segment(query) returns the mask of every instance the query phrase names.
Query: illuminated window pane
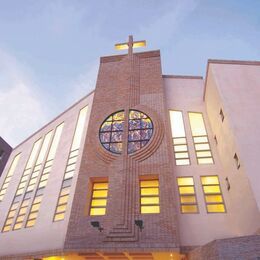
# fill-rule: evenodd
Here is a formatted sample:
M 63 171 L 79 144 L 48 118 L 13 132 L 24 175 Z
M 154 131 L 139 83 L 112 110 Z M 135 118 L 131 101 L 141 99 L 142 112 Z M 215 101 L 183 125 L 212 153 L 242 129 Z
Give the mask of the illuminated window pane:
M 194 182 L 193 177 L 178 177 L 177 180 L 178 188 L 179 188 L 180 208 L 182 213 L 198 213 L 198 207 L 195 192 Z
M 194 194 L 195 190 L 194 192 L 194 187 L 192 186 L 188 186 L 186 187 L 179 187 L 179 193 L 182 194 Z
M 191 112 L 187 114 L 189 114 L 189 118 L 192 132 L 193 137 L 194 136 L 200 136 L 207 135 L 202 114 L 203 113 L 193 113 Z
M 105 215 L 106 213 L 106 208 L 94 208 L 92 207 L 90 211 L 90 215 L 92 216 L 101 215 Z
M 107 200 L 105 199 L 93 199 L 91 203 L 91 206 L 106 206 L 107 202 Z
M 2 201 L 5 194 L 8 186 L 9 186 L 9 183 L 18 163 L 21 154 L 20 153 L 16 155 L 13 160 L 7 174 L 2 186 L 0 190 L 0 201 Z
M 197 213 L 198 211 L 197 205 L 181 205 L 181 209 L 182 213 Z
M 31 168 L 33 166 L 33 162 L 34 163 L 38 152 L 42 141 L 42 138 L 39 139 L 39 140 L 34 143 L 33 148 L 30 155 L 29 159 L 26 165 L 26 169 Z
M 173 138 L 178 137 L 186 137 L 185 132 L 182 113 L 181 111 L 170 111 L 170 118 L 171 124 L 172 136 Z
M 95 190 L 99 190 L 108 189 L 108 183 L 94 183 L 93 186 L 94 191 Z
M 190 160 L 188 159 L 176 159 L 176 165 L 189 165 L 190 164 Z
M 201 181 L 205 198 L 206 206 L 208 214 L 209 213 L 222 213 L 226 212 L 220 187 L 218 176 L 201 176 Z
M 69 196 L 67 194 L 66 196 L 60 197 L 58 203 L 60 205 L 68 202 L 68 200 Z
M 141 199 L 141 203 L 142 205 L 149 204 L 159 204 L 159 197 L 142 197 Z
M 38 214 L 38 212 L 33 212 L 35 213 L 30 213 L 28 219 L 36 219 Z
M 108 191 L 106 190 L 97 190 L 93 191 L 93 198 L 96 198 L 107 197 L 107 195 Z
M 194 185 L 193 178 L 194 177 L 185 177 L 181 178 L 177 178 L 177 181 L 179 186 L 183 186 Z
M 61 124 L 56 128 L 53 140 L 48 154 L 47 161 L 53 160 L 55 156 L 56 152 L 59 142 L 62 132 L 64 124 L 63 122 L 62 124 Z M 47 163 L 45 166 L 48 167 Z
M 11 226 L 9 225 L 5 226 L 4 225 L 3 232 L 7 232 L 11 230 Z
M 144 195 L 158 195 L 159 193 L 159 189 L 157 188 L 142 188 L 141 190 L 141 194 Z
M 197 160 L 198 164 L 212 164 L 214 163 L 211 151 L 204 122 L 202 113 L 191 113 L 190 111 L 189 116 L 190 124 L 195 148 Z
M 54 221 L 56 221 L 63 220 L 65 216 L 65 213 L 58 213 L 60 214 L 55 214 Z
M 156 213 L 160 213 L 160 207 L 158 206 L 141 206 L 141 214 L 147 214 Z
M 203 185 L 208 185 L 219 184 L 219 181 L 217 176 L 201 176 L 201 181 Z
M 13 229 L 15 230 L 23 228 L 22 227 L 22 223 L 18 223 L 16 224 L 15 224 Z
M 215 211 L 215 213 L 219 212 L 221 213 L 225 212 L 225 208 L 223 204 L 208 204 L 207 207 L 207 211 L 210 213 L 214 213 Z
M 31 227 L 35 225 L 36 219 L 31 219 L 33 220 L 28 220 L 26 226 L 27 227 Z
M 83 132 L 86 119 L 88 108 L 88 106 L 85 106 L 85 107 L 81 109 L 79 115 L 76 127 L 76 129 L 73 140 L 71 150 L 74 150 L 79 149 L 82 137 Z
M 67 205 L 67 204 L 59 206 L 58 206 L 56 211 L 57 213 L 64 212 L 65 212 Z
M 181 111 L 169 111 L 170 115 L 171 129 L 172 130 L 173 146 L 175 155 L 175 159 L 176 165 L 188 165 L 191 163 L 190 162 L 187 143 L 184 125 L 183 116 Z
M 159 198 L 159 183 L 158 179 L 156 180 L 141 180 L 140 183 L 140 202 L 141 206 L 140 208 L 141 214 L 151 214 L 156 213 L 156 214 L 160 213 Z
M 189 203 L 196 203 L 196 197 L 194 196 L 180 196 L 180 199 L 182 204 Z
M 218 203 L 223 202 L 222 196 L 220 195 L 206 195 L 205 198 L 206 202 L 209 203 Z
M 212 194 L 219 193 L 220 193 L 220 186 L 218 185 L 216 186 L 203 186 L 203 189 L 205 194 L 209 194 L 214 193 Z
M 107 182 L 103 182 L 101 183 L 93 183 L 92 197 L 91 201 L 90 214 L 91 216 L 100 215 L 104 215 L 106 214 L 106 210 L 108 191 L 108 184 Z M 121 116 L 123 115 L 119 115 L 117 116 Z
M 53 130 L 49 132 L 44 138 L 44 140 L 39 154 L 37 159 L 36 164 L 37 165 L 42 163 L 46 154 L 49 144 L 50 143 L 53 131 Z M 35 170 L 37 170 L 41 167 L 38 166 L 38 167 L 39 168 L 35 167 Z

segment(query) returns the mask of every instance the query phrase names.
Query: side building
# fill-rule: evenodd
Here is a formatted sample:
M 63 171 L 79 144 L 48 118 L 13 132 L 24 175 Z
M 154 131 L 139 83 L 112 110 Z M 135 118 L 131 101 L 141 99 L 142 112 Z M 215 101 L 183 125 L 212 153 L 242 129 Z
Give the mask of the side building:
M 203 77 L 167 75 L 162 75 L 160 51 L 132 53 L 130 48 L 128 55 L 101 57 L 96 89 L 15 148 L 12 153 L 0 180 L 0 259 L 82 260 L 87 259 L 153 259 L 158 260 L 193 259 L 253 259 L 260 256 L 260 191 L 258 187 L 260 180 L 257 159 L 260 155 L 260 140 L 257 131 L 260 120 L 258 116 L 260 92 L 260 62 L 209 60 L 205 82 Z
M 0 178 L 1 176 L 7 162 L 12 151 L 12 147 L 0 136 Z

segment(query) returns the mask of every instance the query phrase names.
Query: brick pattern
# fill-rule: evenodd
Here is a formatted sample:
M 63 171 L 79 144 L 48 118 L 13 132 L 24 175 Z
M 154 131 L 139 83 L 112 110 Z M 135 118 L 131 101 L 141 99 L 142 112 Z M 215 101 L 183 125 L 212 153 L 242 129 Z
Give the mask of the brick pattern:
M 248 259 L 255 260 L 260 259 L 260 238 L 259 234 L 254 236 L 249 236 L 217 240 L 213 241 L 203 246 L 197 248 L 193 250 L 188 253 L 188 260 L 201 260 L 205 259 L 210 260 L 216 259 L 231 260 L 243 260 Z
M 65 244 L 65 249 L 78 251 L 83 249 L 87 251 L 103 250 L 108 251 L 122 250 L 129 251 L 144 251 L 173 250 L 179 247 L 179 242 L 176 221 L 176 200 L 173 189 L 174 185 L 174 176 L 171 163 L 172 153 L 170 130 L 163 88 L 160 55 L 159 50 L 150 52 L 140 53 L 132 55 L 121 55 L 101 58 L 101 61 L 85 145 L 82 158 Z M 124 131 L 123 142 L 123 151 L 122 155 L 113 154 L 103 148 L 99 141 L 98 135 L 100 126 L 107 116 L 123 109 L 128 116 L 128 109 L 134 109 L 142 111 L 152 119 L 154 126 L 154 132 L 152 138 L 145 147 L 130 155 L 127 154 L 127 130 Z M 160 189 L 160 202 L 161 210 L 160 214 L 140 214 L 139 187 L 139 179 L 147 176 L 158 176 Z M 107 211 L 106 216 L 88 216 L 91 196 L 91 183 L 102 179 L 108 178 L 109 185 Z M 99 221 L 104 230 L 100 232 L 91 226 L 90 221 Z M 144 223 L 144 228 L 141 233 L 133 221 L 137 219 L 142 219 Z M 128 129 L 127 122 L 123 129 Z

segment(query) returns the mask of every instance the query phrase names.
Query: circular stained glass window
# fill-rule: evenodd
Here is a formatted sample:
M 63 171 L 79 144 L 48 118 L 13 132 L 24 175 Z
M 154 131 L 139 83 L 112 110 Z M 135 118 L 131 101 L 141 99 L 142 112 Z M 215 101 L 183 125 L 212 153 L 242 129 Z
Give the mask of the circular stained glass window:
M 153 124 L 150 118 L 145 114 L 139 111 L 135 110 L 130 110 L 128 116 L 128 141 L 127 148 L 128 154 L 131 154 L 145 146 L 149 141 L 152 136 L 153 132 Z M 126 119 L 124 111 L 119 111 L 109 116 L 103 123 L 100 128 L 100 134 L 99 132 L 100 141 L 104 148 L 113 153 L 121 154 L 123 149 L 123 138 L 124 124 Z

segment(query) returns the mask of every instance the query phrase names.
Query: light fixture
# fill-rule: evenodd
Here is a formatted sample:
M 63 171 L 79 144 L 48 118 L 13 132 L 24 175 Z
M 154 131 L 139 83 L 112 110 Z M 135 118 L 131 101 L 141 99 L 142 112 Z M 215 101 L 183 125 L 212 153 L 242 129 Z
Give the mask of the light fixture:
M 91 225 L 95 228 L 99 228 L 98 229 L 100 232 L 104 230 L 103 229 L 100 224 L 99 221 L 91 221 Z
M 143 220 L 135 220 L 135 225 L 139 227 L 139 228 L 141 232 L 144 227 L 143 224 Z

